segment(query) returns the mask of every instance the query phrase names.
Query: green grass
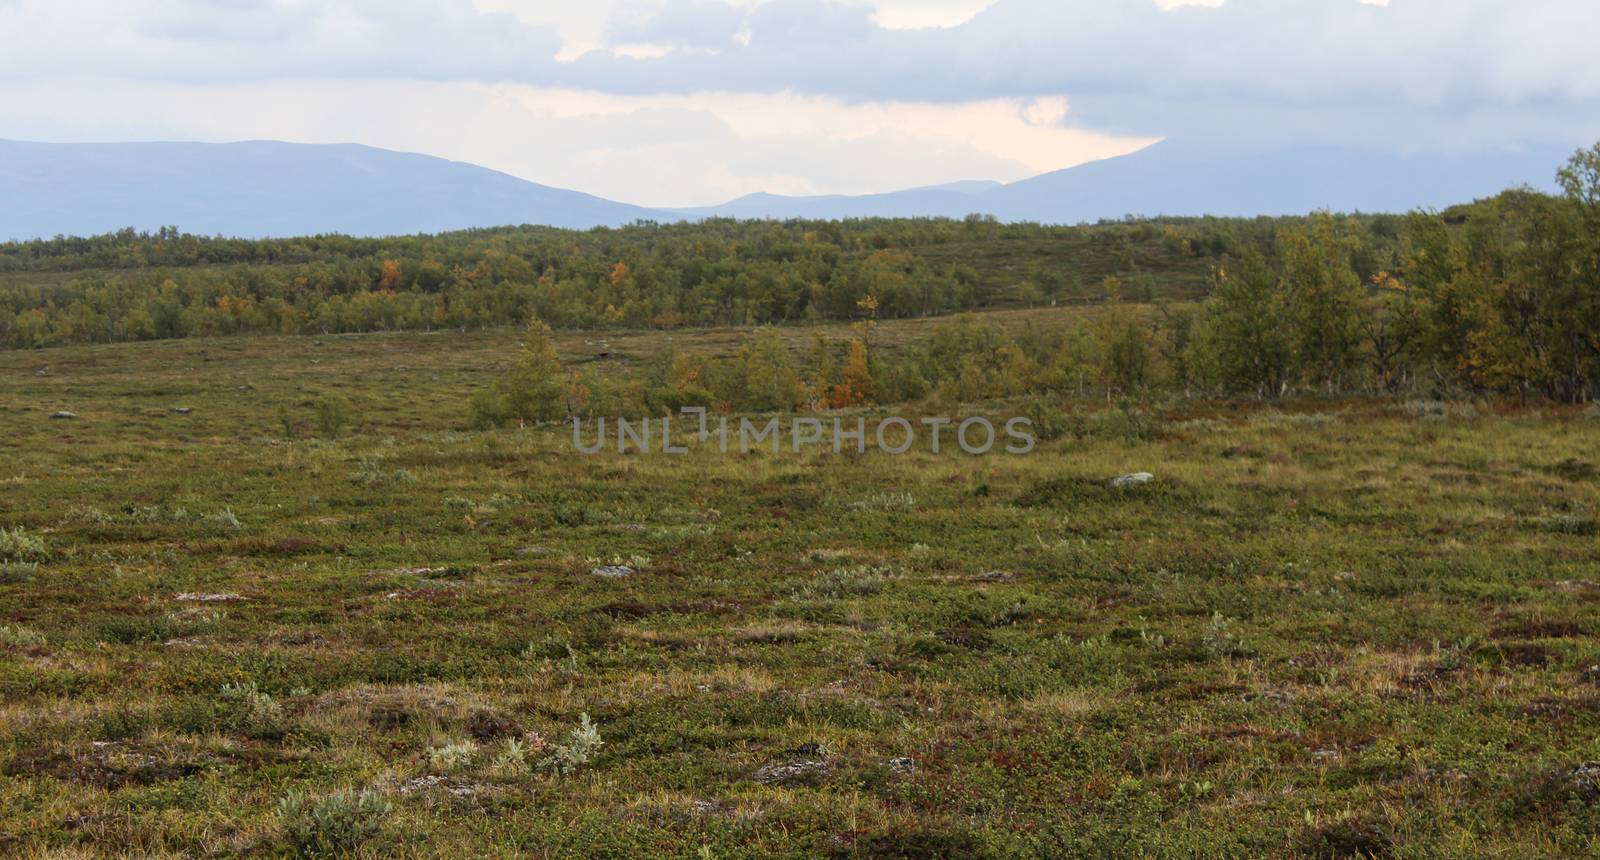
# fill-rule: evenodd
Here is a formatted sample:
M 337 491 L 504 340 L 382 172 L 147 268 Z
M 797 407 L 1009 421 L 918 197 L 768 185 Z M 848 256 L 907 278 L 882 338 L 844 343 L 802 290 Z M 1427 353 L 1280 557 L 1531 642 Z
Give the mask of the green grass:
M 1600 737 L 1600 572 L 1598 423 L 1576 412 L 1375 402 L 1251 406 L 1175 402 L 1131 423 L 1103 405 L 1062 403 L 1067 432 L 1028 456 L 785 454 L 578 457 L 562 428 L 467 432 L 467 402 L 509 363 L 517 332 L 309 338 L 239 338 L 0 353 L 0 529 L 0 673 L 0 854 L 280 855 L 361 851 L 373 856 L 1214 856 L 1573 857 L 1600 849 Z M 649 357 L 662 334 L 561 335 L 562 358 L 629 363 Z M 745 332 L 679 333 L 686 348 L 731 351 Z M 316 405 L 330 397 L 348 405 L 349 424 L 324 437 Z M 1155 473 L 1153 484 L 1113 491 L 1104 479 L 1135 470 Z M 890 349 L 930 322 L 881 326 Z M 615 559 L 636 568 L 627 578 L 591 574 Z M 1009 416 L 1026 403 L 971 407 Z

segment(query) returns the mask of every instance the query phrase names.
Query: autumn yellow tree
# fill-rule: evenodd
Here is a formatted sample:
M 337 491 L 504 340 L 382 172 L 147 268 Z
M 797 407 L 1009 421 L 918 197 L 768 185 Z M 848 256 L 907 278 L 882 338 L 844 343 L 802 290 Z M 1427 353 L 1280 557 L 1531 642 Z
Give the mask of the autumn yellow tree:
M 382 291 L 393 291 L 398 283 L 401 275 L 401 269 L 399 263 L 394 260 L 384 260 L 381 265 L 381 275 L 376 285 L 376 289 Z
M 841 375 L 841 382 L 834 387 L 829 399 L 829 405 L 834 408 L 842 408 L 860 405 L 873 396 L 873 382 L 869 363 L 866 343 L 858 338 L 850 343 L 850 350 Z

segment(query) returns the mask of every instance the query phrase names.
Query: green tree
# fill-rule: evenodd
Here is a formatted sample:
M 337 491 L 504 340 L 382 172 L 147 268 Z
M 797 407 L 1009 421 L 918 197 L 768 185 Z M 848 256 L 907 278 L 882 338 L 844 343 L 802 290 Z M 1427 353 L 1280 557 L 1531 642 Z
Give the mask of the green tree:
M 566 387 L 550 327 L 536 316 L 530 322 L 513 368 L 501 383 L 501 396 L 505 405 L 504 415 L 510 419 L 525 421 L 543 421 L 559 419 L 569 414 Z
M 1291 335 L 1287 328 L 1281 283 L 1258 252 L 1247 252 L 1234 270 L 1220 269 L 1213 276 L 1213 294 L 1205 303 L 1190 345 L 1190 366 L 1207 368 L 1215 383 L 1225 391 L 1269 398 L 1280 397 L 1289 378 L 1292 349 Z
M 1285 291 L 1289 326 L 1293 336 L 1295 365 L 1301 380 L 1334 393 L 1344 385 L 1349 371 L 1358 359 L 1359 334 L 1357 316 L 1362 297 L 1362 285 L 1351 263 L 1351 251 L 1360 244 L 1359 235 L 1326 213 L 1318 213 L 1303 227 L 1292 228 L 1281 233 L 1280 249 L 1285 261 Z
M 803 393 L 799 376 L 792 364 L 788 346 L 781 334 L 772 326 L 763 326 L 756 334 L 752 343 L 740 351 L 740 362 L 743 366 L 741 407 L 757 411 L 781 411 L 793 409 L 803 401 Z

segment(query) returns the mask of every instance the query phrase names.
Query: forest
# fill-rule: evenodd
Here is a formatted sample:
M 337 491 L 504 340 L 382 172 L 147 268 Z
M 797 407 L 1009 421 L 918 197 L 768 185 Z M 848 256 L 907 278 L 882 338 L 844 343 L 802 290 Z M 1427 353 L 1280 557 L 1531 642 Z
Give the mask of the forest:
M 600 409 L 644 412 L 693 402 L 728 409 L 785 409 L 1001 394 L 1071 393 L 1131 398 L 1155 391 L 1265 398 L 1363 393 L 1496 394 L 1582 402 L 1594 397 L 1600 369 L 1600 146 L 1576 154 L 1558 173 L 1560 195 L 1519 189 L 1441 212 L 1242 219 L 1133 219 L 1070 227 L 999 223 L 990 218 L 775 222 L 718 220 L 578 232 L 527 226 L 368 240 L 337 236 L 252 241 L 187 235 L 176 229 L 0 244 L 0 341 L 10 348 L 254 333 L 297 334 L 482 328 L 536 323 L 518 368 L 538 367 L 550 359 L 545 329 L 676 329 L 718 326 L 790 326 L 851 319 L 858 334 L 849 344 L 818 339 L 809 355 L 796 356 L 768 332 L 756 331 L 740 355 L 719 359 L 667 353 L 655 358 L 645 378 L 628 384 L 550 368 L 541 403 L 510 390 L 479 398 L 479 421 L 557 417 Z M 943 322 L 928 342 L 881 354 L 871 341 L 875 321 L 1002 308 L 1095 305 L 1072 323 L 1007 332 L 976 315 Z

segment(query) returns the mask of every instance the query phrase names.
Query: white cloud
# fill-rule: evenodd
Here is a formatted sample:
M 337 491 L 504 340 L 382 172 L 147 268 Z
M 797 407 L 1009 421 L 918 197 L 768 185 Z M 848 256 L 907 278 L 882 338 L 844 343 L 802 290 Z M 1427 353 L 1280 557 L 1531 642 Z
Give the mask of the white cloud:
M 763 187 L 793 191 L 860 192 L 963 178 L 1012 178 L 1126 150 L 1157 136 L 1204 137 L 1238 146 L 1265 141 L 1333 142 L 1398 149 L 1500 146 L 1535 140 L 1580 144 L 1600 119 L 1600 64 L 1592 60 L 1600 7 L 1594 0 L 1004 0 L 160 0 L 1 0 L 0 137 L 65 139 L 274 137 L 307 140 L 350 140 L 477 161 L 534 179 L 651 204 L 702 202 Z
M 947 28 L 957 26 L 970 20 L 986 8 L 994 4 L 995 0 L 866 0 L 866 4 L 873 8 L 872 19 L 886 29 L 908 29 Z

